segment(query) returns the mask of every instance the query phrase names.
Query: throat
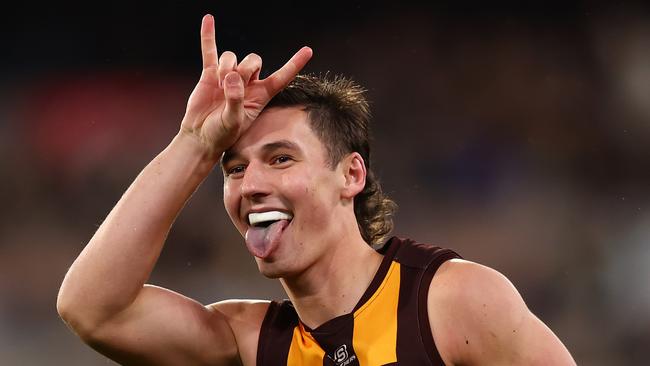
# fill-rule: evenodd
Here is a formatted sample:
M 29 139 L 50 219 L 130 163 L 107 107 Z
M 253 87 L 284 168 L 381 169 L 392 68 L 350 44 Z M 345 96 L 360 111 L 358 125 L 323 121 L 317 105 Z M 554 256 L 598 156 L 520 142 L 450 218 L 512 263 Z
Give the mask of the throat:
M 363 242 L 362 250 L 354 256 L 350 256 L 354 251 L 342 251 L 348 254 L 347 261 L 337 260 L 336 250 L 331 256 L 327 262 L 323 261 L 315 264 L 299 275 L 289 278 L 282 278 L 281 283 L 294 306 L 302 322 L 310 328 L 314 329 L 326 322 L 337 317 L 351 313 L 365 294 L 376 275 L 384 257 Z

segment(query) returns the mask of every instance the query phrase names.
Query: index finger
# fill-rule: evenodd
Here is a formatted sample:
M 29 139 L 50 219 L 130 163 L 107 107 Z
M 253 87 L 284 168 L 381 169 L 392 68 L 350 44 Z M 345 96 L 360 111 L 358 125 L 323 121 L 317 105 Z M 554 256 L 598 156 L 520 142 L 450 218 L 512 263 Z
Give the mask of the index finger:
M 305 46 L 295 53 L 287 63 L 264 80 L 265 86 L 270 96 L 274 96 L 276 94 L 282 89 L 288 85 L 303 68 L 313 55 L 313 52 L 311 48 Z
M 201 44 L 203 67 L 205 69 L 212 67 L 216 67 L 218 64 L 218 55 L 215 37 L 214 17 L 210 14 L 206 14 L 202 19 L 201 32 Z

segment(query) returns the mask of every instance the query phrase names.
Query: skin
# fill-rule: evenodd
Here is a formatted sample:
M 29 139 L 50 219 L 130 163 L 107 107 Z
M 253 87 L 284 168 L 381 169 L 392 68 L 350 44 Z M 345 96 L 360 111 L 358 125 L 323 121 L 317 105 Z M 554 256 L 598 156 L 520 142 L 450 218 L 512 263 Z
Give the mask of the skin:
M 268 257 L 256 259 L 260 273 L 280 280 L 303 322 L 313 328 L 334 317 L 350 312 L 369 284 L 382 258 L 363 241 L 354 218 L 353 199 L 364 187 L 366 174 L 362 158 L 356 153 L 348 154 L 333 170 L 326 165 L 326 149 L 309 128 L 306 113 L 299 108 L 263 108 L 272 96 L 288 84 L 310 59 L 312 50 L 303 47 L 280 69 L 264 80 L 259 80 L 262 59 L 252 53 L 239 62 L 232 52 L 217 53 L 213 17 L 206 15 L 200 28 L 204 72 L 191 95 L 179 131 L 170 144 L 146 166 L 121 198 L 66 274 L 57 299 L 57 310 L 68 326 L 93 348 L 122 364 L 153 365 L 255 365 L 258 335 L 268 301 L 227 300 L 206 306 L 173 291 L 145 284 L 159 256 L 170 227 L 187 200 L 217 164 L 224 151 L 224 205 L 235 226 L 244 236 L 248 227 L 245 215 L 252 210 L 279 209 L 293 213 L 293 219 L 281 236 L 277 247 Z M 472 262 L 453 260 L 442 265 L 431 284 L 428 302 L 430 321 L 437 346 L 447 365 L 493 364 L 498 365 L 574 365 L 570 355 L 554 334 L 528 310 L 514 287 L 499 272 Z M 354 267 L 347 263 L 364 263 Z
M 306 113 L 299 108 L 274 108 L 264 112 L 229 151 L 230 158 L 224 162 L 224 205 L 234 224 L 243 235 L 249 227 L 246 219 L 248 211 L 272 209 L 291 212 L 294 218 L 281 236 L 278 248 L 267 259 L 256 258 L 260 272 L 268 277 L 279 278 L 302 320 L 309 326 L 316 326 L 334 317 L 350 312 L 369 284 L 383 258 L 365 243 L 357 226 L 352 206 L 353 198 L 364 188 L 366 171 L 361 156 L 357 153 L 350 154 L 333 169 L 328 168 L 326 149 L 309 127 Z M 351 269 L 348 263 L 368 263 Z

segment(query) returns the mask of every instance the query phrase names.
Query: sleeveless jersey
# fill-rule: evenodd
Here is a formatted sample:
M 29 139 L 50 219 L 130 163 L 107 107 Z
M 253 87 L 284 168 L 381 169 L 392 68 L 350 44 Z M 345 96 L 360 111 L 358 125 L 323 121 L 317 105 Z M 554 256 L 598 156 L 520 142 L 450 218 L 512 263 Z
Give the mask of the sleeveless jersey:
M 410 365 L 444 365 L 434 342 L 428 318 L 427 297 L 430 283 L 436 271 L 443 262 L 453 258 L 462 258 L 452 250 L 415 242 L 411 240 L 392 237 L 379 251 L 384 257 L 373 280 L 351 313 L 340 316 L 330 320 L 315 329 L 310 329 L 302 323 L 289 300 L 271 302 L 261 326 L 257 354 L 257 366 L 351 366 Z

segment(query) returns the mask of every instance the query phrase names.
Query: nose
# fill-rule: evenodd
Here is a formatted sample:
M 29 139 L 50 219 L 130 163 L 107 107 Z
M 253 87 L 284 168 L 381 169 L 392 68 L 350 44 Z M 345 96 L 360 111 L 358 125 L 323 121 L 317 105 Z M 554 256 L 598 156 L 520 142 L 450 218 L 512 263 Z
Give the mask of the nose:
M 253 201 L 257 200 L 270 194 L 270 183 L 264 169 L 263 165 L 255 162 L 250 162 L 244 172 L 241 187 L 241 194 L 243 198 Z

